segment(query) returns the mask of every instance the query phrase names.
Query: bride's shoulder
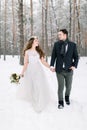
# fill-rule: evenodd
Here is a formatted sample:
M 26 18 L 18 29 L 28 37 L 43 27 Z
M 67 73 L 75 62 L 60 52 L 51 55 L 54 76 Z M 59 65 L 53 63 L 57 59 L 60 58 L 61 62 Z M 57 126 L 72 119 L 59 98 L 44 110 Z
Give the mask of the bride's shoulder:
M 25 54 L 30 55 L 32 54 L 32 50 L 30 49 L 29 49 L 25 51 Z
M 28 56 L 29 50 L 29 49 L 25 51 L 25 55 L 26 53 Z

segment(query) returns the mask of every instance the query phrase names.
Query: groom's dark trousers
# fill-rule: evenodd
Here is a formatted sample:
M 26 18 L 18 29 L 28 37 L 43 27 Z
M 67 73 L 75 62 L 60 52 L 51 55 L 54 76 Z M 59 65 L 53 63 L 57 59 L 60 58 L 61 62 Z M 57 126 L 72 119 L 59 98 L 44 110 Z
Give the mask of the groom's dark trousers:
M 73 73 L 73 71 L 69 72 L 67 72 L 63 70 L 62 71 L 61 73 L 57 73 L 58 85 L 58 97 L 59 101 L 62 101 L 63 99 L 63 95 L 64 85 L 64 83 L 66 87 L 65 96 L 70 96 L 71 87 L 72 83 Z
M 78 54 L 76 44 L 68 40 L 65 42 L 69 43 L 67 45 L 67 51 L 64 57 L 64 59 L 61 54 L 61 49 L 62 45 L 61 41 L 58 41 L 54 43 L 54 45 L 52 53 L 50 66 L 54 66 L 55 65 L 56 72 L 58 80 L 58 97 L 59 101 L 63 100 L 63 94 L 64 86 L 66 87 L 65 94 L 65 96 L 70 96 L 71 89 L 72 83 L 73 74 L 73 70 L 70 69 L 70 67 L 75 66 L 73 67 L 77 68 L 78 62 Z

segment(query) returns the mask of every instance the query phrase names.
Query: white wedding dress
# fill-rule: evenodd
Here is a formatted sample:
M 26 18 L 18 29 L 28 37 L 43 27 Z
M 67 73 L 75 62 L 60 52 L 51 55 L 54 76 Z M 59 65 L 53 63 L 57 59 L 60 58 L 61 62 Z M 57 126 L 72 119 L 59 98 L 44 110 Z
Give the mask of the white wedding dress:
M 55 85 L 55 82 L 53 78 L 54 74 L 46 67 L 42 64 L 39 56 L 38 52 L 30 50 L 27 51 L 29 58 L 29 63 L 26 71 L 23 78 L 21 78 L 20 82 L 20 86 L 17 93 L 17 97 L 23 99 L 27 100 L 27 101 L 32 103 L 33 106 L 36 111 L 42 111 L 48 104 L 54 100 L 53 97 L 54 99 L 54 92 L 57 88 L 57 85 Z M 56 75 L 55 73 L 55 79 L 57 83 L 56 77 Z M 55 97 L 57 93 L 56 91 L 55 95 Z

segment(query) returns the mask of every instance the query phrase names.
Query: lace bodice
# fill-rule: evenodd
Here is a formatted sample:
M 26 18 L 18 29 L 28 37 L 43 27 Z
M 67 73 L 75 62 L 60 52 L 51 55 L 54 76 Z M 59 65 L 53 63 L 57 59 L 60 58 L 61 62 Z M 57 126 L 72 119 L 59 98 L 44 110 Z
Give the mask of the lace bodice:
M 40 57 L 37 51 L 28 50 L 29 62 L 30 63 L 34 63 L 38 61 L 39 59 L 40 61 Z

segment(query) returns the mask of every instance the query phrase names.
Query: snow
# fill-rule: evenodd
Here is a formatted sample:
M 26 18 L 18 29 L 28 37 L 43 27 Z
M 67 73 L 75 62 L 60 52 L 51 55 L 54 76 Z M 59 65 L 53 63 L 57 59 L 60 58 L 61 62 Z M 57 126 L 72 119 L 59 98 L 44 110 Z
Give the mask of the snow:
M 19 86 L 14 84 L 11 84 L 9 78 L 12 72 L 20 73 L 21 71 L 22 66 L 19 65 L 19 59 L 16 55 L 13 59 L 11 56 L 7 56 L 7 60 L 5 61 L 3 61 L 3 55 L 0 60 L 0 130 L 45 130 L 86 130 L 87 128 L 87 81 L 86 83 L 87 77 L 87 57 L 81 57 L 79 63 L 78 69 L 75 70 L 74 75 L 72 90 L 71 97 L 71 105 L 69 106 L 65 105 L 64 109 L 60 110 L 57 107 L 57 97 L 52 107 L 51 105 L 42 112 L 40 113 L 35 112 L 31 105 L 27 102 L 20 100 L 19 101 L 16 97 L 16 93 Z M 54 78 L 54 82 L 56 82 L 55 77 Z M 56 94 L 56 87 L 55 89 L 55 96 Z

